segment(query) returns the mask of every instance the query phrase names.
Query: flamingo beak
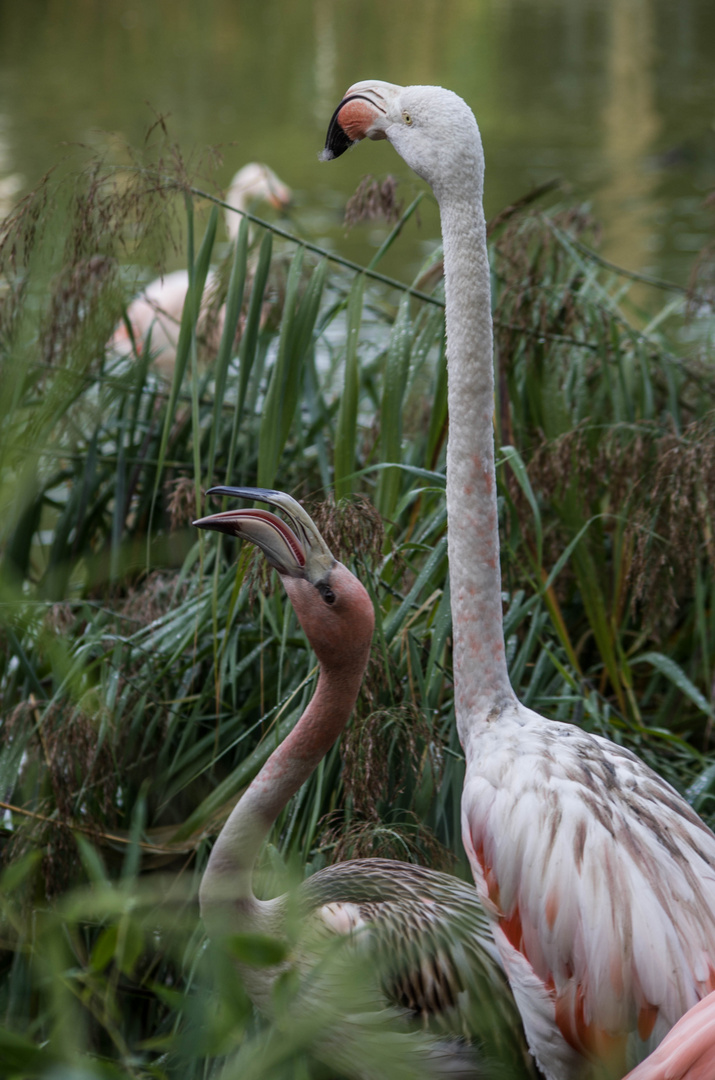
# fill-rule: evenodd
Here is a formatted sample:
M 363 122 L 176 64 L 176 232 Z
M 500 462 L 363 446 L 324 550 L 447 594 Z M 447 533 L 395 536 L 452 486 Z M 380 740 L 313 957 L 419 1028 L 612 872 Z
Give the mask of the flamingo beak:
M 355 84 L 348 90 L 332 116 L 327 133 L 325 146 L 320 156 L 322 160 L 331 160 L 342 155 L 348 149 L 364 138 L 375 140 L 387 138 L 386 129 L 391 122 L 390 114 L 393 101 L 402 88 L 396 85 L 375 80 L 371 80 Z
M 270 564 L 284 576 L 304 579 L 314 584 L 324 579 L 336 562 L 312 520 L 300 504 L 285 493 L 266 489 L 215 487 L 207 493 L 263 501 L 278 508 L 289 518 L 292 527 L 272 513 L 258 508 L 223 511 L 194 521 L 194 527 L 217 531 L 247 540 L 260 548 Z

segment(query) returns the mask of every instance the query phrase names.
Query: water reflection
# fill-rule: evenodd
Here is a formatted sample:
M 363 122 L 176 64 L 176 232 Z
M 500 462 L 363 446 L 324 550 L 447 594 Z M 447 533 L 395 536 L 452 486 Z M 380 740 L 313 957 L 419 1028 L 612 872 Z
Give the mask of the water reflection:
M 7 215 L 22 191 L 24 184 L 24 178 L 18 173 L 12 171 L 13 163 L 9 144 L 5 134 L 7 126 L 7 117 L 0 113 L 0 219 Z
M 372 75 L 398 82 L 435 82 L 452 87 L 474 105 L 487 150 L 487 213 L 492 214 L 534 184 L 560 173 L 605 221 L 606 254 L 627 265 L 686 280 L 694 251 L 713 226 L 701 200 L 715 184 L 715 7 L 711 0 L 464 0 L 250 0 L 77 0 L 73 3 L 0 1 L 0 137 L 6 150 L 0 161 L 0 184 L 20 175 L 30 185 L 78 142 L 99 149 L 120 164 L 124 144 L 140 146 L 156 115 L 167 116 L 170 135 L 189 153 L 210 145 L 219 148 L 223 160 L 206 179 L 223 186 L 246 160 L 265 160 L 298 192 L 294 226 L 367 261 L 380 237 L 364 228 L 344 237 L 339 210 L 365 171 L 404 177 L 406 198 L 418 185 L 388 146 L 345 156 L 338 169 L 319 165 L 316 158 L 332 108 L 350 82 Z M 385 271 L 410 277 L 438 232 L 436 211 L 427 206 L 419 224 L 410 222 L 401 251 L 389 255 Z
M 661 125 L 656 106 L 654 29 L 652 0 L 630 0 L 611 5 L 607 70 L 608 76 L 608 94 L 603 110 L 604 157 L 609 170 L 609 179 L 599 193 L 598 201 L 602 216 L 607 225 L 603 252 L 608 258 L 619 265 L 635 268 L 642 266 L 645 259 L 650 260 L 657 245 L 651 224 L 658 212 L 657 171 L 648 165 L 648 155 L 653 152 Z
M 315 0 L 314 7 L 315 41 L 315 93 L 313 114 L 315 123 L 320 126 L 325 123 L 325 117 L 330 117 L 335 106 L 337 89 L 338 46 L 336 31 L 333 17 L 334 7 L 332 0 Z

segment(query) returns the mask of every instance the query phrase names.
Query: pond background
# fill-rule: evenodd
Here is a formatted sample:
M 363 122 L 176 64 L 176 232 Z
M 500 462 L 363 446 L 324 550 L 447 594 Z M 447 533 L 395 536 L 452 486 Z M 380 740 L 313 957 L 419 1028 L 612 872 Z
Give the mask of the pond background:
M 601 254 L 624 266 L 686 283 L 695 254 L 713 234 L 714 215 L 702 202 L 715 185 L 715 4 L 710 0 L 267 0 L 22 0 L 0 0 L 0 213 L 60 160 L 82 155 L 73 144 L 88 146 L 119 165 L 129 160 L 126 145 L 140 147 L 157 116 L 165 116 L 171 138 L 196 162 L 207 147 L 218 147 L 222 160 L 212 168 L 209 155 L 202 158 L 204 183 L 225 187 L 236 169 L 249 160 L 266 160 L 296 193 L 289 227 L 363 262 L 385 236 L 384 226 L 362 226 L 347 236 L 341 224 L 345 201 L 365 172 L 399 176 L 404 200 L 421 186 L 387 144 L 352 153 L 331 166 L 317 161 L 330 115 L 345 89 L 356 80 L 373 76 L 399 83 L 438 83 L 458 91 L 474 109 L 482 131 L 487 161 L 486 206 L 488 217 L 538 183 L 560 175 L 578 199 L 589 200 L 604 229 Z M 438 236 L 437 210 L 425 200 L 418 220 L 410 221 L 402 244 L 384 260 L 384 271 L 412 276 Z

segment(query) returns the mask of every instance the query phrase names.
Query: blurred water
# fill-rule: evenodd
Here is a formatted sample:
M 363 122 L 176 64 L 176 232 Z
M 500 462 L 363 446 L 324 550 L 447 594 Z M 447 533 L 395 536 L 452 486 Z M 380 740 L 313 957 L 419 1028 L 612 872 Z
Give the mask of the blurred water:
M 715 215 L 701 204 L 715 185 L 715 5 L 712 0 L 27 0 L 0 0 L 0 211 L 61 158 L 76 154 L 73 143 L 95 148 L 117 163 L 128 161 L 126 145 L 140 146 L 157 115 L 165 116 L 172 139 L 197 161 L 207 146 L 218 147 L 223 160 L 212 170 L 210 157 L 203 157 L 206 178 L 224 186 L 238 167 L 251 159 L 266 160 L 297 193 L 292 226 L 358 260 L 367 260 L 386 233 L 382 226 L 362 226 L 346 237 L 340 223 L 345 200 L 365 172 L 399 175 L 406 200 L 420 185 L 385 143 L 361 147 L 332 165 L 317 162 L 327 122 L 344 89 L 355 80 L 374 76 L 397 82 L 441 83 L 454 89 L 472 104 L 482 130 L 487 158 L 486 207 L 490 215 L 540 181 L 559 174 L 592 206 L 604 225 L 603 254 L 624 265 L 686 282 L 695 253 L 712 234 Z M 407 278 L 413 273 L 438 232 L 436 211 L 427 204 L 383 269 Z

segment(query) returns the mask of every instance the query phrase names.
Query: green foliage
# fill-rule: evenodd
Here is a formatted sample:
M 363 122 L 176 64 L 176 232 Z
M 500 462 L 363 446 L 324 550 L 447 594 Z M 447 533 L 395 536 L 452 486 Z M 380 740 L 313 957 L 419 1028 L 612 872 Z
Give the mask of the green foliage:
M 337 1049 L 338 1020 L 356 1011 L 361 979 L 337 977 L 329 1005 L 307 1009 L 304 977 L 285 975 L 272 1021 L 255 1016 L 232 958 L 204 945 L 194 896 L 208 846 L 237 796 L 295 723 L 313 692 L 317 669 L 290 606 L 252 556 L 216 534 L 196 534 L 189 525 L 210 483 L 260 483 L 305 498 L 331 548 L 365 580 L 378 612 L 373 654 L 353 726 L 284 811 L 260 865 L 266 896 L 283 889 L 287 867 L 299 879 L 341 856 L 384 855 L 447 867 L 467 877 L 458 831 L 463 767 L 453 716 L 444 488 L 446 413 L 443 304 L 434 264 L 423 280 L 437 283 L 427 300 L 385 284 L 373 268 L 358 274 L 299 242 L 243 226 L 215 302 L 228 304 L 220 341 L 203 331 L 197 302 L 215 251 L 215 217 L 210 215 L 194 258 L 194 203 L 185 181 L 146 179 L 129 196 L 96 172 L 78 184 L 48 182 L 5 227 L 0 300 L 0 790 L 4 815 L 0 1075 L 141 1077 L 418 1075 L 410 1042 L 382 1017 L 359 1020 L 347 1053 Z M 698 353 L 711 323 L 684 323 L 684 299 L 605 267 L 582 242 L 589 223 L 578 210 L 505 216 L 492 240 L 499 372 L 496 413 L 507 649 L 513 685 L 527 705 L 629 744 L 684 792 L 712 823 L 715 764 L 709 755 L 714 664 L 713 375 Z M 171 385 L 152 368 L 150 338 L 122 357 L 106 346 L 132 289 L 118 268 L 131 236 L 162 228 L 179 186 L 185 196 L 190 280 Z M 280 963 L 286 943 L 242 938 L 230 950 L 242 961 Z

